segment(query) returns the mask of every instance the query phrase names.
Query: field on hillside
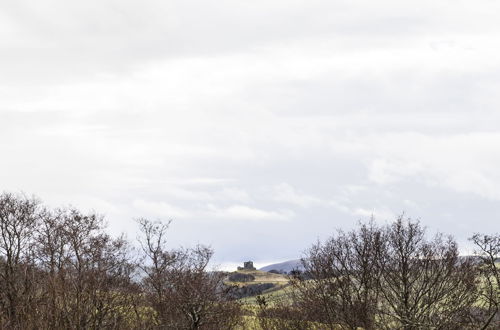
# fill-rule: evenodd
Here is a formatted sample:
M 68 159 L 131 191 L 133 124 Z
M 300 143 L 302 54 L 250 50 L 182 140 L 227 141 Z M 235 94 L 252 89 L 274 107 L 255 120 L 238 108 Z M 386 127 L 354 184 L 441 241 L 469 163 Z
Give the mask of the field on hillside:
M 257 304 L 256 299 L 257 296 L 265 297 L 266 301 L 271 301 L 278 297 L 283 296 L 289 286 L 289 279 L 287 275 L 273 273 L 257 270 L 239 270 L 229 274 L 229 275 L 225 282 L 225 283 L 229 285 L 237 286 L 242 296 L 239 300 L 247 307 L 251 309 Z M 231 278 L 241 279 L 243 280 L 231 280 Z
M 242 286 L 250 284 L 266 283 L 279 284 L 285 284 L 289 281 L 287 275 L 271 273 L 259 270 L 238 270 L 231 274 L 240 274 L 254 277 L 253 281 L 227 281 L 235 285 Z
M 262 311 L 259 306 L 257 297 L 263 298 L 269 307 L 273 308 L 277 302 L 278 305 L 284 302 L 287 306 L 291 301 L 291 295 L 293 288 L 290 284 L 290 279 L 287 275 L 270 273 L 264 271 L 256 270 L 252 271 L 248 270 L 240 270 L 233 273 L 236 273 L 253 276 L 255 279 L 251 281 L 239 282 L 233 282 L 229 281 L 226 283 L 242 287 L 251 286 L 257 284 L 265 284 L 267 283 L 275 285 L 273 287 L 255 295 L 244 297 L 238 300 L 243 304 L 244 314 L 242 318 L 242 324 L 235 330 L 241 330 L 245 329 L 254 330 L 259 330 L 263 329 L 262 323 L 268 322 L 268 326 L 279 319 L 258 316 Z M 323 324 L 311 322 L 307 322 L 307 329 L 320 330 L 325 328 Z M 290 328 L 298 328 L 292 319 Z M 477 306 L 482 305 L 478 300 Z M 481 282 L 487 282 L 484 278 Z M 340 325 L 338 329 L 343 329 Z

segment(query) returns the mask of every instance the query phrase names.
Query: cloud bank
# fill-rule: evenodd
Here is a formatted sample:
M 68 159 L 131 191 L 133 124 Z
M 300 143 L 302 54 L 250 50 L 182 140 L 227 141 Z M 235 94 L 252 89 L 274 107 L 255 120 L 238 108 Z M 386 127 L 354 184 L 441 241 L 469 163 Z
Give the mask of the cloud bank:
M 474 231 L 492 232 L 499 229 L 500 168 L 500 102 L 496 95 L 500 85 L 500 24 L 496 16 L 500 5 L 491 1 L 298 1 L 255 1 L 248 3 L 229 1 L 87 1 L 78 3 L 56 0 L 22 1 L 0 3 L 0 189 L 34 193 L 52 205 L 69 204 L 106 213 L 112 231 L 135 235 L 134 217 L 173 219 L 171 245 L 213 244 L 218 262 L 228 263 L 243 260 L 292 260 L 315 239 L 325 237 L 337 227 L 348 228 L 372 215 L 383 222 L 404 211 L 434 229 L 450 232 L 463 241 Z

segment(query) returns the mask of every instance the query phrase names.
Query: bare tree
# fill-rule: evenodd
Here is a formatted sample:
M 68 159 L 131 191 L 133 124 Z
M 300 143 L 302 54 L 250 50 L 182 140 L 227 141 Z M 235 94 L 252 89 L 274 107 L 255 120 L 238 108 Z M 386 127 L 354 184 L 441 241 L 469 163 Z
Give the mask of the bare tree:
M 380 272 L 377 260 L 380 256 L 382 231 L 372 221 L 366 224 L 360 224 L 358 229 L 347 233 L 339 231 L 324 243 L 317 243 L 310 248 L 302 260 L 306 276 L 298 276 L 292 283 L 295 304 L 299 306 L 306 318 L 327 325 L 331 328 L 357 329 L 359 327 L 366 329 L 374 329 L 378 298 L 378 277 Z
M 496 329 L 500 327 L 500 312 L 499 314 L 500 304 L 500 234 L 486 235 L 476 234 L 471 237 L 471 241 L 476 245 L 476 254 L 481 259 L 480 270 L 483 282 L 480 288 L 480 295 L 479 304 L 481 308 L 480 313 L 480 329 Z
M 470 319 L 470 307 L 476 302 L 477 273 L 472 260 L 459 258 L 457 245 L 451 237 L 446 238 L 438 234 L 431 240 L 427 240 L 425 236 L 425 229 L 421 227 L 418 221 L 406 219 L 401 216 L 394 223 L 387 227 L 384 239 L 384 249 L 379 260 L 381 269 L 380 286 L 380 291 L 382 299 L 380 312 L 381 326 L 391 329 L 398 328 L 407 330 L 418 329 L 447 329 L 468 328 Z
M 85 214 L 74 208 L 47 210 L 34 198 L 4 193 L 0 197 L 0 329 L 233 329 L 240 323 L 242 312 L 241 304 L 235 300 L 233 288 L 224 284 L 225 274 L 207 269 L 214 252 L 211 248 L 199 245 L 190 249 L 167 249 L 167 233 L 169 224 L 139 218 L 141 253 L 139 264 L 125 237 L 114 238 L 107 234 L 103 217 L 92 212 Z M 379 226 L 372 220 L 349 232 L 339 231 L 323 243 L 318 242 L 307 251 L 303 260 L 304 272 L 290 276 L 291 284 L 282 296 L 272 301 L 262 297 L 257 298 L 259 322 L 264 329 L 449 329 L 497 329 L 500 325 L 500 275 L 498 260 L 500 252 L 500 235 L 474 235 L 471 239 L 476 246 L 479 259 L 459 257 L 457 245 L 453 239 L 439 234 L 429 240 L 419 222 L 401 217 L 388 226 Z
M 168 286 L 167 275 L 169 270 L 176 262 L 179 256 L 166 250 L 167 242 L 166 238 L 168 227 L 170 222 L 165 223 L 159 222 L 153 222 L 147 219 L 142 218 L 137 220 L 142 236 L 138 238 L 139 242 L 141 246 L 143 255 L 140 267 L 146 275 L 143 280 L 144 288 L 150 298 L 152 306 L 157 313 L 160 325 L 167 323 L 168 299 L 166 295 L 166 291 Z
M 223 283 L 224 275 L 220 273 L 207 271 L 207 266 L 214 252 L 210 248 L 201 246 L 191 249 L 168 250 L 166 244 L 166 233 L 169 223 L 153 222 L 146 219 L 139 219 L 138 221 L 143 235 L 140 240 L 144 256 L 142 269 L 145 275 L 143 282 L 145 291 L 158 315 L 158 324 L 160 328 L 171 329 L 231 329 L 239 322 L 240 314 L 240 304 L 232 300 L 229 290 Z
M 304 320 L 314 321 L 329 329 L 357 329 L 361 327 L 365 329 L 403 329 L 408 330 L 430 328 L 442 329 L 473 328 L 472 307 L 477 302 L 478 275 L 477 268 L 472 259 L 459 257 L 457 245 L 451 237 L 445 237 L 439 234 L 430 240 L 425 237 L 425 230 L 418 222 L 401 216 L 393 224 L 383 227 L 376 225 L 373 220 L 348 233 L 339 231 L 324 243 L 317 243 L 308 250 L 303 261 L 305 272 L 292 281 L 291 302 L 290 308 L 295 308 Z
M 126 323 L 126 319 L 134 307 L 130 304 L 129 290 L 132 286 L 132 277 L 134 266 L 130 261 L 128 243 L 122 238 L 114 239 L 104 232 L 103 218 L 93 213 L 85 215 L 75 209 L 61 209 L 44 216 L 38 231 L 38 267 L 42 272 L 44 288 L 44 303 L 39 306 L 44 318 L 44 324 L 49 328 L 71 328 L 75 329 L 122 328 Z
M 39 219 L 39 203 L 36 199 L 4 193 L 0 197 L 0 327 L 17 328 L 23 328 L 27 319 L 31 316 L 30 306 L 36 305 L 34 293 L 33 281 L 36 277 L 33 260 L 34 232 Z
M 263 296 L 256 296 L 258 324 L 264 330 L 297 330 L 322 329 L 316 321 L 316 323 L 307 318 L 302 306 L 296 303 L 297 301 L 296 296 L 292 294 L 292 291 L 288 291 L 287 293 L 278 297 L 272 295 L 267 297 Z

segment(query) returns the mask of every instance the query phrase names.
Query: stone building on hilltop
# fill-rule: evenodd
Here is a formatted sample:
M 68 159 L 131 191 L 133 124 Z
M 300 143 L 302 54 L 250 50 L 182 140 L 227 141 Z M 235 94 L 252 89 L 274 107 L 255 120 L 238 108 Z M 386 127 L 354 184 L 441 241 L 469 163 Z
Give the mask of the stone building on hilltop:
M 243 267 L 239 267 L 236 269 L 241 270 L 250 270 L 254 271 L 257 269 L 253 266 L 253 262 L 251 261 L 246 261 L 248 262 L 244 262 L 244 266 Z

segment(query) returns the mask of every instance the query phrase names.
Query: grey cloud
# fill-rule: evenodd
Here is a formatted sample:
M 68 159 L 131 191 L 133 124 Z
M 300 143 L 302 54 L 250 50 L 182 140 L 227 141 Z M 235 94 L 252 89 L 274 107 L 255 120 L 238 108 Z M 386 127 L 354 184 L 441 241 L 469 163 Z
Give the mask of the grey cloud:
M 106 213 L 112 233 L 126 232 L 133 238 L 136 230 L 133 217 L 172 218 L 171 245 L 213 244 L 220 262 L 298 258 L 301 251 L 318 238 L 324 238 L 337 227 L 347 229 L 373 213 L 381 223 L 404 211 L 420 219 L 431 228 L 455 234 L 462 242 L 478 227 L 487 232 L 498 230 L 497 220 L 500 179 L 498 175 L 498 86 L 500 79 L 498 53 L 498 4 L 488 1 L 473 2 L 329 1 L 216 1 L 99 1 L 73 2 L 49 0 L 7 2 L 0 4 L 0 189 L 33 193 L 55 206 L 68 203 Z
M 293 1 L 267 1 L 247 3 L 230 1 L 207 2 L 199 1 L 144 1 L 139 4 L 134 1 L 89 1 L 79 2 L 56 1 L 20 1 L 5 3 L 0 7 L 4 25 L 1 44 L 3 64 L 0 68 L 9 78 L 11 82 L 23 83 L 25 79 L 46 83 L 61 81 L 72 82 L 76 79 L 91 79 L 103 72 L 119 73 L 134 70 L 143 65 L 144 61 L 181 57 L 213 56 L 221 53 L 252 52 L 259 48 L 290 44 L 319 38 L 321 45 L 332 41 L 345 47 L 362 47 L 366 49 L 382 47 L 423 35 L 433 35 L 436 31 L 456 33 L 471 32 L 458 20 L 447 13 L 456 6 L 451 0 L 438 7 L 430 2 L 419 2 L 417 11 L 410 5 L 403 6 L 395 0 L 375 4 L 369 1 Z M 482 17 L 480 26 L 489 27 L 495 20 Z M 484 13 L 468 9 L 468 13 L 476 16 Z M 333 53 L 326 47 L 323 52 Z

